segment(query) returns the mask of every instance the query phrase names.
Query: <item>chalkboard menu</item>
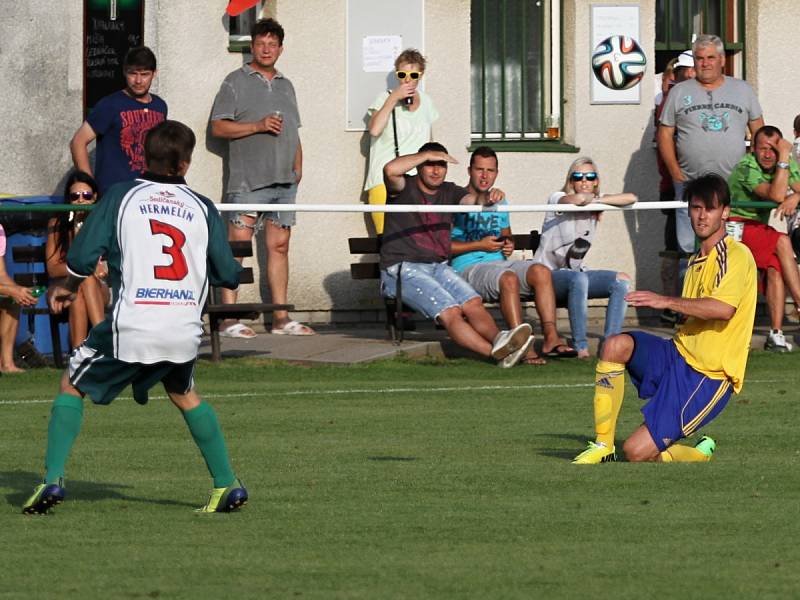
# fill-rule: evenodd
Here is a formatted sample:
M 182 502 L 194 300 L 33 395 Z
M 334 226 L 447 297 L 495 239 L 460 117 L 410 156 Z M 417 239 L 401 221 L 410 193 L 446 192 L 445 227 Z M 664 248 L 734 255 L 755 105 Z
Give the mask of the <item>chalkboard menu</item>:
M 102 97 L 126 87 L 122 65 L 126 53 L 130 48 L 144 45 L 144 0 L 84 0 L 84 117 Z

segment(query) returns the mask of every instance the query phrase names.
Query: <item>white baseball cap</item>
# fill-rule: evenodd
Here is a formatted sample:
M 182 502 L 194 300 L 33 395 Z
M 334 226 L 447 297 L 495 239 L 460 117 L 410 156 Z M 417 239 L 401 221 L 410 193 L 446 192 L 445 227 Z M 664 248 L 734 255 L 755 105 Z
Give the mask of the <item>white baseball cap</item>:
M 693 55 L 691 50 L 687 50 L 679 54 L 675 68 L 681 67 L 685 67 L 694 68 L 694 60 Z

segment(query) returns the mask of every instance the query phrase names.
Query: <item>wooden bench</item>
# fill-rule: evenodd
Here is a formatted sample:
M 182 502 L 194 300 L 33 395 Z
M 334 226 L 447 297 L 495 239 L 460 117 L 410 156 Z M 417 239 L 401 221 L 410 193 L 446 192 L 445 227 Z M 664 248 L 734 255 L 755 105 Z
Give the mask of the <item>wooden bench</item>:
M 366 262 L 350 263 L 351 278 L 355 280 L 380 280 L 380 267 L 377 259 L 380 253 L 380 238 L 374 237 L 348 238 L 350 254 L 368 255 L 370 259 Z M 402 297 L 402 286 L 398 286 L 397 298 L 384 298 L 386 317 L 386 326 L 391 338 L 395 344 L 400 344 L 403 340 L 403 336 L 407 319 L 412 315 L 413 311 L 409 309 L 404 309 Z M 533 230 L 528 234 L 513 234 L 515 250 L 530 250 L 535 252 L 539 245 L 540 235 L 538 231 Z
M 28 272 L 14 274 L 14 282 L 24 287 L 32 288 L 41 287 L 46 288 L 49 283 L 49 277 L 46 268 L 46 250 L 44 244 L 25 246 L 16 246 L 12 248 L 12 256 L 15 263 L 29 265 L 32 269 Z M 65 368 L 63 349 L 61 345 L 60 324 L 69 322 L 68 312 L 64 311 L 60 314 L 53 314 L 48 307 L 22 307 L 21 312 L 32 317 L 39 315 L 48 315 L 54 363 L 57 368 Z M 41 265 L 41 270 L 35 270 L 35 265 Z M 33 333 L 34 327 L 28 327 Z
M 223 304 L 220 300 L 218 288 L 212 287 L 204 311 L 208 315 L 212 352 L 212 362 L 218 362 L 222 360 L 219 324 L 226 319 L 255 319 L 264 314 L 279 310 L 294 311 L 294 304 L 254 303 Z M 231 249 L 235 258 L 248 258 L 253 256 L 252 241 L 230 241 Z M 254 284 L 253 267 L 244 267 L 240 275 L 240 284 Z

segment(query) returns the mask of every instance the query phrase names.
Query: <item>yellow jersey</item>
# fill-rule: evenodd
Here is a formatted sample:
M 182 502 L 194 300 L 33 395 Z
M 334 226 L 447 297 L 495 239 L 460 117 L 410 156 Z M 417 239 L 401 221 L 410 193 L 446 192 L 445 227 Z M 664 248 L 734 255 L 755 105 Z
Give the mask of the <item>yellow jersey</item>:
M 741 390 L 752 336 L 757 299 L 757 269 L 749 248 L 727 236 L 718 242 L 707 256 L 694 255 L 690 259 L 684 282 L 682 297 L 691 299 L 712 298 L 734 307 L 736 311 L 730 320 L 706 320 L 690 317 L 674 336 L 674 341 L 680 353 L 691 367 L 713 379 L 729 379 L 736 394 Z

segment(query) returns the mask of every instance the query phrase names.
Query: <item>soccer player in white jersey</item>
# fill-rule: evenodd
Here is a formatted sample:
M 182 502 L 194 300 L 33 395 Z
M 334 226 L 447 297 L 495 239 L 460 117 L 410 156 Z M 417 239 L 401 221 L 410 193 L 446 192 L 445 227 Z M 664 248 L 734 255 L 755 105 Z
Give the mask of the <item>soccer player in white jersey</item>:
M 223 221 L 212 202 L 188 188 L 183 178 L 189 167 L 195 143 L 194 133 L 182 123 L 167 120 L 149 131 L 145 141 L 146 172 L 138 179 L 112 186 L 85 223 L 67 254 L 68 277 L 63 286 L 54 286 L 47 292 L 52 310 L 59 313 L 73 301 L 80 282 L 93 273 L 99 259 L 106 259 L 114 298 L 104 321 L 93 328 L 84 343 L 73 351 L 52 407 L 48 433 L 44 480 L 22 507 L 25 514 L 43 514 L 66 497 L 63 480 L 67 458 L 81 427 L 84 396 L 88 395 L 94 404 L 108 404 L 130 383 L 136 402 L 147 403 L 147 390 L 160 381 L 174 405 L 180 410 L 214 480 L 211 496 L 200 512 L 227 512 L 238 508 L 247 502 L 247 491 L 232 470 L 221 428 L 213 408 L 198 397 L 192 379 L 203 327 L 201 315 L 210 284 L 236 288 L 241 268 L 231 253 Z M 169 323 L 169 336 L 163 333 Z

